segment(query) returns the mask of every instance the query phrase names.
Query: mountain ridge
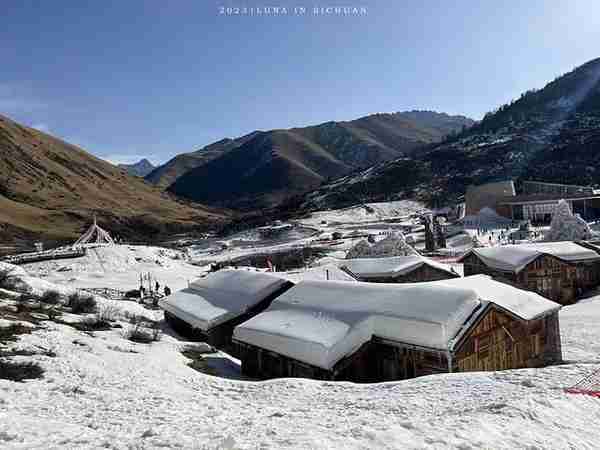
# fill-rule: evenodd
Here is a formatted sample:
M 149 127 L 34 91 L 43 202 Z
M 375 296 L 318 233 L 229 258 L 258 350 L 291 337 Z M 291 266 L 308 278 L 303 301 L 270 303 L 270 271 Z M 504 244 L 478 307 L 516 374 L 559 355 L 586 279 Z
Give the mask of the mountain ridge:
M 600 57 L 582 65 L 548 83 L 544 88 L 525 92 L 517 99 L 487 114 L 480 122 L 456 135 L 450 136 L 442 143 L 425 147 L 412 155 L 376 165 L 370 168 L 332 181 L 307 194 L 303 203 L 304 207 L 312 209 L 345 206 L 355 202 L 414 197 L 435 206 L 460 200 L 468 185 L 504 179 L 531 179 L 564 183 L 600 185 L 600 170 L 596 170 L 600 157 L 595 150 L 600 144 Z
M 475 123 L 472 119 L 429 111 L 415 111 L 410 112 L 380 113 L 342 122 L 331 121 L 312 126 L 254 132 L 237 139 L 218 141 L 196 152 L 179 155 L 145 178 L 179 196 L 215 206 L 244 210 L 274 206 L 286 199 L 316 187 L 327 180 L 385 161 L 410 153 L 428 144 L 440 141 L 449 134 L 459 132 Z M 171 174 L 167 183 L 161 178 L 160 171 Z M 218 153 L 208 153 L 212 148 Z

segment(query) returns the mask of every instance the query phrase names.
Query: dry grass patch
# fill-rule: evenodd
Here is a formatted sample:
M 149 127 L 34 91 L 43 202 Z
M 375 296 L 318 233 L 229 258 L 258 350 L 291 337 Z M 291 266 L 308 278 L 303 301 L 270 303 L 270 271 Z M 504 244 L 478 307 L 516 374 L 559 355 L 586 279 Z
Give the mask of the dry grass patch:
M 34 379 L 41 378 L 44 372 L 40 365 L 34 362 L 24 362 L 4 361 L 0 360 L 0 379 L 4 379 L 19 382 L 29 379 Z
M 6 327 L 0 327 L 0 342 L 13 342 L 17 341 L 19 335 L 30 334 L 35 328 L 27 326 L 17 323 L 10 325 Z

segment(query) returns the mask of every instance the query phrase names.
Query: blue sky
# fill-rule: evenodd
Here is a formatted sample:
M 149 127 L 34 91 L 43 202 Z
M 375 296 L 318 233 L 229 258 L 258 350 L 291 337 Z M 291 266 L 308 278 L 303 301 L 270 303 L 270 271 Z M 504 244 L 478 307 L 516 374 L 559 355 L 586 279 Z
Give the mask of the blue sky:
M 0 19 L 0 113 L 80 145 L 99 156 L 116 161 L 132 161 L 144 156 L 157 163 L 220 139 L 242 135 L 256 129 L 282 128 L 356 118 L 370 113 L 417 109 L 430 109 L 477 118 L 528 89 L 540 87 L 558 75 L 600 55 L 600 3 L 596 0 L 539 0 L 495 2 L 484 0 L 418 0 L 320 2 L 288 1 L 135 0 L 67 1 L 5 0 Z M 288 7 L 288 15 L 220 15 L 221 7 Z M 313 7 L 346 6 L 366 8 L 366 15 L 313 15 Z M 305 15 L 293 14 L 293 7 L 306 7 Z

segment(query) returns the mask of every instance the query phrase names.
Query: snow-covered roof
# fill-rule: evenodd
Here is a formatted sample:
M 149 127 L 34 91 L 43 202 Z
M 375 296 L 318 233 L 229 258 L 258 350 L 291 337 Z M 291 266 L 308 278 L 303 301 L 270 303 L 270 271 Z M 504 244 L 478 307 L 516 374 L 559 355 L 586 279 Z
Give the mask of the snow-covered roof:
M 549 300 L 534 292 L 525 290 L 500 282 L 493 280 L 489 275 L 475 275 L 467 277 L 445 280 L 434 282 L 448 286 L 457 287 L 474 290 L 481 301 L 493 303 L 515 315 L 525 320 L 532 320 L 548 314 L 561 308 L 559 304 Z
M 475 291 L 467 288 L 430 283 L 404 284 L 379 284 L 358 282 L 314 281 L 303 281 L 275 300 L 267 310 L 237 327 L 234 331 L 234 339 L 273 351 L 312 365 L 329 370 L 343 357 L 352 353 L 375 335 L 381 338 L 421 346 L 446 350 L 467 319 L 481 304 Z
M 276 291 L 289 281 L 285 279 L 271 274 L 244 270 L 219 270 L 195 281 L 187 288 L 174 293 L 159 302 L 159 306 L 192 326 L 206 331 L 218 325 L 242 314 L 248 309 L 254 306 Z
M 328 370 L 344 357 L 351 354 L 374 336 L 402 343 L 450 351 L 484 310 L 485 305 L 492 303 L 524 320 L 532 320 L 558 310 L 561 306 L 537 294 L 498 282 L 486 275 L 476 275 L 463 278 L 422 283 L 396 284 L 303 281 L 275 300 L 267 310 L 235 328 L 234 339 Z
M 350 259 L 341 261 L 339 265 L 347 267 L 353 273 L 362 278 L 388 277 L 395 276 L 404 275 L 413 271 L 424 265 L 438 269 L 453 275 L 456 275 L 449 266 L 437 262 L 431 259 L 415 254 L 415 255 L 391 257 L 385 258 L 368 258 Z
M 285 278 L 293 283 L 297 283 L 301 281 L 356 281 L 353 277 L 346 272 L 342 270 L 335 264 L 331 263 L 316 267 L 306 270 L 297 270 L 285 272 L 277 272 L 277 276 Z
M 477 256 L 489 267 L 504 271 L 513 272 L 519 272 L 528 264 L 539 256 L 543 254 L 551 255 L 564 261 L 571 262 L 588 262 L 600 260 L 600 255 L 593 250 L 587 248 L 574 242 L 565 241 L 563 242 L 554 242 L 500 246 L 483 248 L 475 248 L 461 258 L 461 260 L 473 253 Z

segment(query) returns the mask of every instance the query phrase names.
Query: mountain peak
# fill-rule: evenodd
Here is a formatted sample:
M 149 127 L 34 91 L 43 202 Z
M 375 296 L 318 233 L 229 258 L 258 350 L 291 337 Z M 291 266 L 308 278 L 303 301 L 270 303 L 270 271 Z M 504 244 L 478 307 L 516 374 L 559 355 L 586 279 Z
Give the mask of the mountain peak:
M 144 177 L 154 170 L 155 166 L 145 157 L 136 163 L 130 164 L 119 164 L 119 166 L 127 171 L 131 175 L 142 177 Z

